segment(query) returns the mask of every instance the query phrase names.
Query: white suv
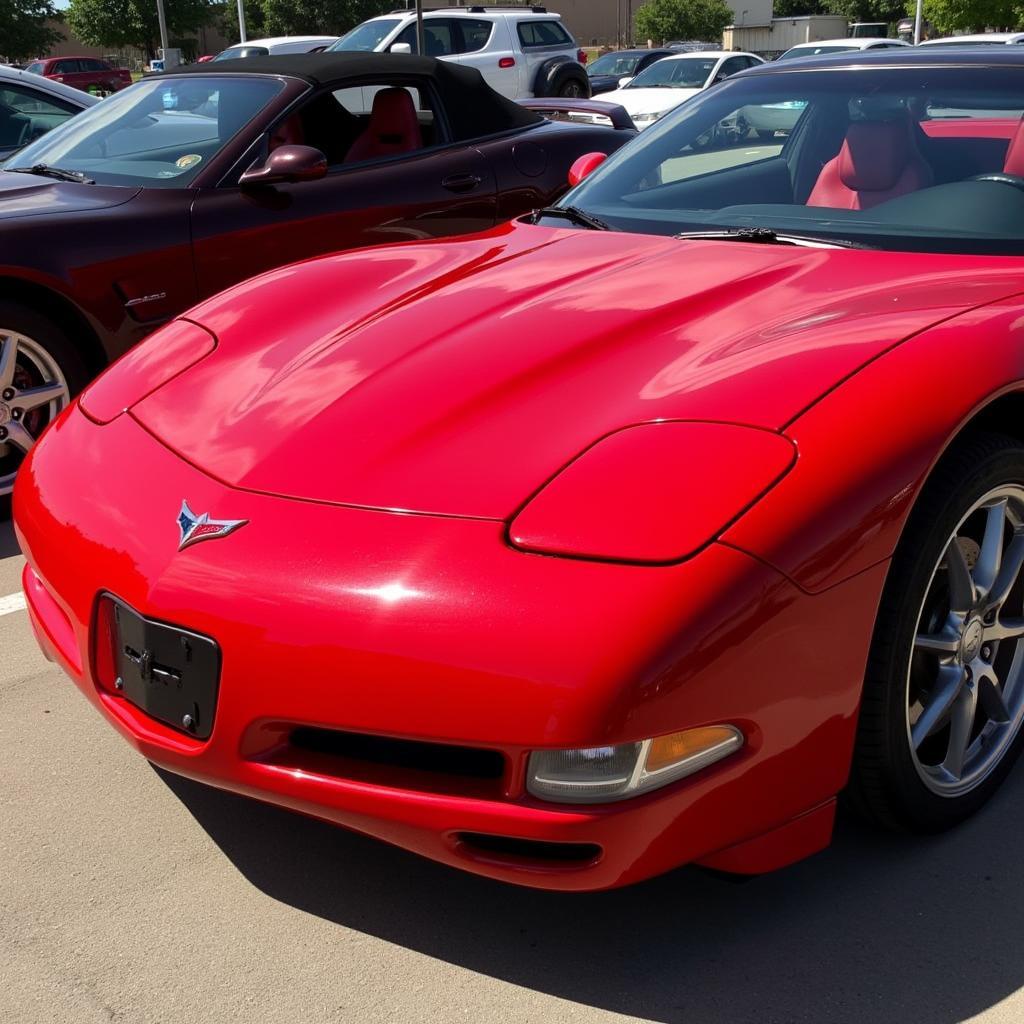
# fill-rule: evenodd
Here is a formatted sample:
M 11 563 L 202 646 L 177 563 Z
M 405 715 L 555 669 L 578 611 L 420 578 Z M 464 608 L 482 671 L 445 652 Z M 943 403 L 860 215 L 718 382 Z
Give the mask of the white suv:
M 491 87 L 511 99 L 558 96 L 587 98 L 590 94 L 589 80 L 583 66 L 585 56 L 561 22 L 560 16 L 538 6 L 520 8 L 472 6 L 424 11 L 423 16 L 426 55 L 477 68 Z M 363 22 L 337 41 L 329 50 L 417 53 L 415 12 L 401 10 Z

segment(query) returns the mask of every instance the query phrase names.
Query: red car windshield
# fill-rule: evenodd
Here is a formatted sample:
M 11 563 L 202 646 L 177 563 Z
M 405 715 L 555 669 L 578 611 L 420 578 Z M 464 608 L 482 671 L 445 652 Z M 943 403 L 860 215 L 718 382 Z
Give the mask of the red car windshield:
M 106 99 L 20 151 L 6 163 L 5 169 L 43 165 L 78 173 L 97 183 L 177 189 L 188 185 L 235 134 L 245 126 L 284 87 L 282 82 L 270 78 L 222 76 L 188 76 L 147 79 Z
M 773 232 L 877 248 L 970 253 L 1024 253 L 1024 66 L 937 66 L 853 68 L 802 71 L 796 61 L 792 70 L 746 75 L 727 82 L 682 105 L 604 163 L 561 201 L 616 229 L 661 234 L 761 228 L 760 241 Z

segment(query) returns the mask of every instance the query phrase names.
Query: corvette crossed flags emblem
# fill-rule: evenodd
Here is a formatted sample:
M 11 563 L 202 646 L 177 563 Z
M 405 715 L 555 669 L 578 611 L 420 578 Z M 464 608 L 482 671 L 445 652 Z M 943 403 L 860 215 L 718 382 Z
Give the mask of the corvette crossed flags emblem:
M 208 513 L 195 514 L 188 505 L 187 500 L 183 500 L 177 520 L 180 530 L 179 551 L 202 541 L 222 538 L 248 523 L 248 520 L 223 520 L 211 519 Z

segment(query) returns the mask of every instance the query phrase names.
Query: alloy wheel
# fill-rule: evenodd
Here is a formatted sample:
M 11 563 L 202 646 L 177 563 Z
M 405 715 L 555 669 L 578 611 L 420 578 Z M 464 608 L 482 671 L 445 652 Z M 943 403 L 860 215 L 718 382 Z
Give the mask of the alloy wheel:
M 907 679 L 907 736 L 914 765 L 924 785 L 939 797 L 959 797 L 978 787 L 989 776 L 1011 746 L 1024 718 L 1024 586 L 1020 577 L 1024 561 L 1024 486 L 1006 485 L 990 491 L 975 502 L 949 538 L 938 564 L 934 567 L 918 619 Z
M 27 335 L 0 327 L 0 496 L 10 493 L 18 468 L 44 429 L 70 401 L 70 388 L 60 367 L 44 346 Z

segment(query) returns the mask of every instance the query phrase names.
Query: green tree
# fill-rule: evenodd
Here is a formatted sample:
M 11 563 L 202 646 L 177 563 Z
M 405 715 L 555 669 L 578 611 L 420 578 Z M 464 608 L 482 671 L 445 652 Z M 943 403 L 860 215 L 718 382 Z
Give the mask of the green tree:
M 262 0 L 265 13 L 266 32 L 271 35 L 308 34 L 342 34 L 366 19 L 380 14 L 395 7 L 394 0 L 311 0 Z
M 649 0 L 636 13 L 635 20 L 637 39 L 650 39 L 658 43 L 673 39 L 690 39 L 712 41 L 721 39 L 724 28 L 733 22 L 735 16 L 725 0 Z
M 934 34 L 943 35 L 980 31 L 989 28 L 999 28 L 1014 29 L 1021 23 L 1022 13 L 1020 6 L 1011 0 L 924 0 L 924 19 L 931 23 Z M 905 14 L 914 14 L 914 0 L 910 0 L 905 10 Z
M 824 0 L 775 0 L 773 8 L 773 16 L 779 18 L 790 18 L 829 13 Z
M 155 0 L 71 0 L 67 15 L 67 21 L 75 35 L 87 44 L 104 47 L 135 46 L 145 50 L 151 59 L 160 43 L 159 25 Z M 192 33 L 212 21 L 219 11 L 209 0 L 164 0 L 164 4 L 169 36 L 178 37 Z
M 9 58 L 34 57 L 46 53 L 51 46 L 63 37 L 47 24 L 47 19 L 55 17 L 56 13 L 50 0 L 4 0 L 0 5 L 0 53 Z
M 875 22 L 896 23 L 905 16 L 907 0 L 826 0 L 827 12 L 845 16 L 851 22 Z

